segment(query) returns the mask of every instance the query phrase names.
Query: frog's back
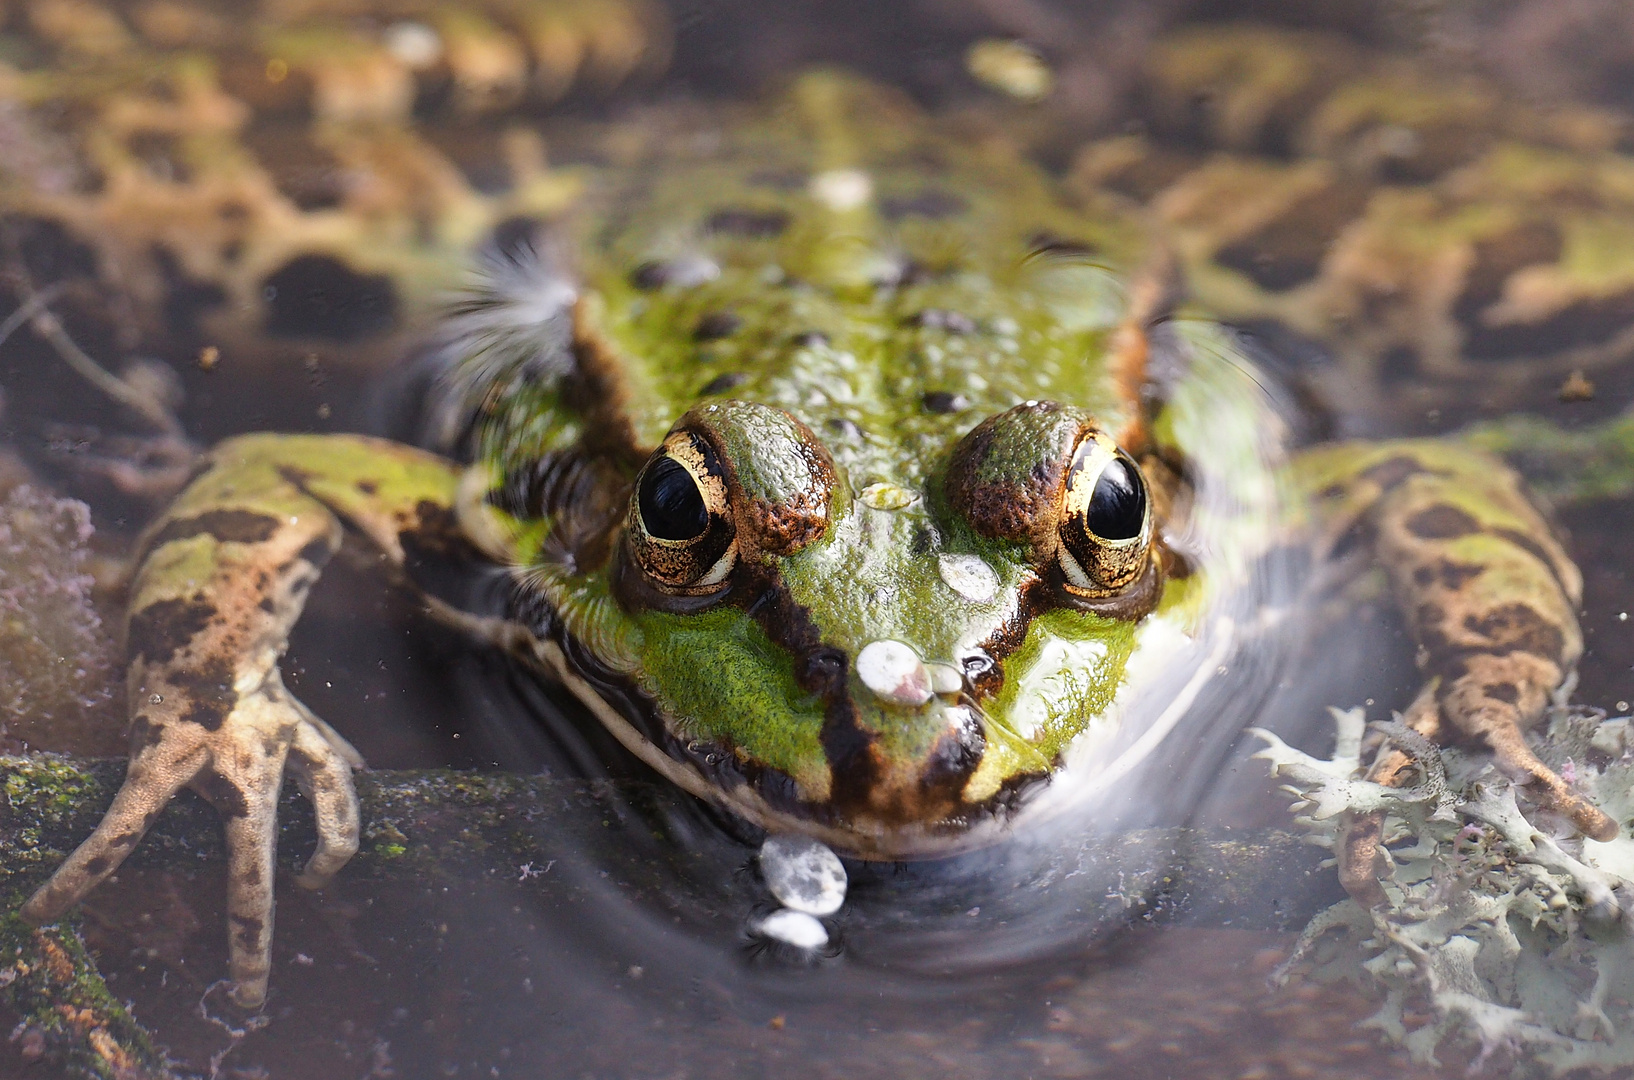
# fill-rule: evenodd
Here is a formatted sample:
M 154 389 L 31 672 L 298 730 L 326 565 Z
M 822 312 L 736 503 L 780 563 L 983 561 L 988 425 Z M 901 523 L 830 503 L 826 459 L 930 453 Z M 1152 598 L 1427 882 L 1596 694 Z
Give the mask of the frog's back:
M 1008 141 L 935 123 L 894 92 L 844 75 L 821 72 L 802 76 L 773 106 L 647 116 L 602 141 L 623 152 L 616 164 L 593 171 L 586 200 L 552 230 L 550 259 L 583 299 L 575 316 L 580 353 L 602 351 L 613 384 L 605 387 L 633 446 L 654 447 L 680 413 L 697 401 L 724 396 L 783 408 L 816 430 L 860 430 L 882 436 L 903 463 L 933 458 L 952 435 L 1022 400 L 1068 397 L 1113 425 L 1127 418 L 1105 377 L 1105 339 L 1125 310 L 1124 281 L 1143 261 L 1147 237 L 1132 217 L 1082 211 Z M 552 390 L 506 395 L 502 421 L 491 429 L 487 452 L 502 456 L 560 445 L 539 418 L 562 408 Z M 577 417 L 560 431 L 568 442 L 579 437 Z

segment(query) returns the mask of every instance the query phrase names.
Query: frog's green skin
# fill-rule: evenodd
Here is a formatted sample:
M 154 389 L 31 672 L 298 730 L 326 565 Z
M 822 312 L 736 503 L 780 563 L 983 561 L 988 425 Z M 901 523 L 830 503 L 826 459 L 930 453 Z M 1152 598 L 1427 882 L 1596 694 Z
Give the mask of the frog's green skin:
M 650 135 L 646 157 L 590 185 L 594 195 L 546 239 L 493 257 L 483 286 L 447 321 L 432 415 L 438 438 L 472 465 L 361 437 L 249 436 L 229 441 L 149 534 L 130 609 L 131 775 L 104 823 L 26 906 L 31 919 L 52 918 L 110 873 L 177 788 L 200 790 L 229 822 L 232 970 L 240 1003 L 258 1005 L 266 991 L 275 796 L 286 764 L 315 801 L 322 840 L 303 880 L 318 885 L 356 849 L 357 819 L 345 745 L 282 688 L 275 664 L 308 588 L 347 528 L 402 565 L 408 552 L 472 543 L 512 572 L 517 598 L 506 634 L 573 691 L 629 748 L 679 784 L 773 830 L 803 830 L 856 855 L 894 857 L 949 851 L 992 836 L 1022 793 L 1080 747 L 1106 744 L 1136 690 L 1151 690 L 1159 643 L 1206 631 L 1268 535 L 1277 500 L 1277 425 L 1227 334 L 1199 319 L 1163 323 L 1161 262 L 1137 220 L 1073 207 L 1006 146 L 938 127 L 886 92 L 831 75 L 810 75 L 773 109 Z M 1447 619 L 1418 618 L 1421 640 L 1445 622 L 1519 605 L 1557 632 L 1553 649 L 1501 635 L 1458 639 L 1458 658 L 1485 678 L 1481 702 L 1432 645 L 1450 727 L 1484 733 L 1461 713 L 1515 688 L 1507 731 L 1527 721 L 1576 660 L 1575 579 L 1543 523 L 1505 479 L 1478 489 L 1432 447 L 1334 451 L 1310 464 L 1315 490 L 1337 490 L 1348 521 L 1401 541 L 1401 566 L 1433 566 L 1461 538 L 1477 584 L 1404 581 L 1405 592 L 1445 603 Z M 1109 541 L 1087 534 L 1086 501 L 1120 440 L 1145 473 L 1146 509 Z M 668 544 L 648 533 L 647 483 L 683 467 L 704 523 Z M 1411 513 L 1457 498 L 1480 535 L 1443 537 L 1414 532 Z M 872 670 L 864 656 L 894 650 L 903 661 Z

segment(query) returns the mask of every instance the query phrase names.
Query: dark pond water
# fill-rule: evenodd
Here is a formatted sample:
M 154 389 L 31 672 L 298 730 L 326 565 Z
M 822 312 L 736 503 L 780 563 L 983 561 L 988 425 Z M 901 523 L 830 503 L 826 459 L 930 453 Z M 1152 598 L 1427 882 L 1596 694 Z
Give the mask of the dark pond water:
M 568 696 L 427 618 L 418 603 L 351 555 L 335 560 L 296 631 L 283 669 L 290 689 L 354 743 L 375 770 L 500 770 L 535 774 L 560 807 L 509 826 L 523 863 L 496 849 L 408 875 L 370 863 L 316 896 L 280 881 L 271 1001 L 252 1024 L 211 988 L 226 968 L 221 868 L 138 857 L 86 903 L 82 930 L 112 988 L 170 1051 L 179 1075 L 288 1078 L 375 1077 L 1161 1077 L 1278 1078 L 1460 1075 L 1474 1051 L 1452 1046 L 1432 1070 L 1358 1024 L 1378 1006 L 1359 985 L 1269 982 L 1305 920 L 1341 895 L 1331 873 L 1294 845 L 1257 891 L 1210 884 L 1207 854 L 1154 848 L 1133 861 L 1103 855 L 1081 821 L 960 858 L 919 864 L 847 863 L 853 885 L 826 952 L 803 956 L 751 939 L 744 927 L 770 906 L 753 864 L 760 835 L 670 790 L 596 728 Z M 1086 140 L 1146 132 L 1154 107 L 1142 65 L 1174 27 L 1251 19 L 1341 35 L 1355 47 L 1470 70 L 1520 101 L 1625 108 L 1632 52 L 1585 42 L 1621 27 L 1617 5 L 1584 4 L 1577 22 L 1519 0 L 1478 18 L 1453 5 L 1051 4 L 1012 0 L 763 4 L 679 2 L 656 18 L 673 33 L 668 64 L 629 81 L 459 121 L 422 100 L 424 123 L 475 190 L 506 190 L 517 125 L 544 132 L 554 160 L 571 159 L 578 134 L 645 101 L 750 97 L 799 65 L 839 62 L 904 88 L 933 111 L 978 107 L 987 93 L 965 73 L 965 48 L 978 37 L 1026 37 L 1042 45 L 1060 80 L 1059 96 L 1037 114 L 1036 155 L 1065 176 Z M 118 279 L 88 244 L 31 211 L 10 212 L 6 311 L 26 300 L 16 266 L 63 300 L 67 330 L 92 357 L 153 357 L 177 381 L 176 417 L 197 446 L 243 430 L 394 432 L 403 396 L 392 366 L 426 324 L 423 310 L 320 268 L 271 284 L 320 299 L 233 322 L 232 274 L 214 285 L 173 267 L 155 323 L 138 314 L 145 282 Z M 1232 676 L 1209 685 L 1182 729 L 1186 741 L 1148 762 L 1127 802 L 1099 819 L 1129 828 L 1187 826 L 1197 846 L 1286 827 L 1285 797 L 1273 791 L 1241 728 L 1260 723 L 1317 752 L 1332 744 L 1325 706 L 1365 704 L 1375 720 L 1408 703 L 1417 687 L 1412 650 L 1394 614 L 1366 604 L 1342 620 L 1304 615 L 1231 658 Z M 1559 358 L 1530 343 L 1486 369 L 1415 362 L 1392 352 L 1371 366 L 1348 362 L 1326 344 L 1249 317 L 1299 433 L 1435 434 L 1523 408 L 1572 426 L 1618 414 L 1634 394 L 1634 365 L 1611 344 L 1593 357 L 1593 400 L 1562 402 Z M 99 554 L 121 557 L 157 503 L 96 462 L 154 460 L 153 432 L 72 373 L 42 335 L 21 328 L 0 344 L 3 449 L 37 484 L 90 504 Z M 1562 521 L 1587 581 L 1579 700 L 1611 709 L 1634 695 L 1629 536 L 1634 504 L 1614 500 L 1566 510 Z M 69 62 L 40 41 L 49 16 L 7 13 L 0 59 L 21 66 Z M 30 100 L 33 128 L 0 117 L 0 147 L 31 132 L 73 132 L 79 105 Z M 418 9 L 337 3 L 335 11 L 373 34 Z M 266 153 L 292 188 L 330 175 L 294 150 Z M 273 101 L 254 130 L 264 148 L 308 118 Z M 4 1075 L 39 1076 L 16 1041 L 0 1051 Z M 244 329 L 218 365 L 199 361 L 201 349 Z M 1175 153 L 1195 163 L 1211 151 L 1181 133 Z M 118 18 L 140 28 L 158 7 L 131 4 Z M 1532 66 L 1493 77 L 1529 41 Z M 298 838 L 280 856 L 292 868 L 306 840 Z M 1157 870 L 1126 896 L 1125 875 Z M 1611 303 L 1597 318 L 1634 320 Z M 115 62 L 79 59 L 81 74 Z

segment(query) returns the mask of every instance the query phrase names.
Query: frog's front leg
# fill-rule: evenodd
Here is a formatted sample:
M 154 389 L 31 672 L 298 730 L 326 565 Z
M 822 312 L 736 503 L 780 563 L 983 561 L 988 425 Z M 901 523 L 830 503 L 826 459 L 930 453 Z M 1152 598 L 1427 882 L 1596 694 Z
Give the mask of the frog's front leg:
M 1431 739 L 1472 741 L 1491 749 L 1499 768 L 1530 789 L 1538 803 L 1568 818 L 1585 836 L 1610 840 L 1618 824 L 1576 793 L 1531 751 L 1524 737 L 1574 670 L 1583 648 L 1575 612 L 1581 598 L 1581 575 L 1504 462 L 1474 448 L 1444 442 L 1402 441 L 1393 443 L 1340 445 L 1307 452 L 1299 463 L 1300 481 L 1315 497 L 1328 548 L 1366 539 L 1390 579 L 1393 592 L 1417 647 L 1427 686 L 1405 715 L 1409 725 Z M 1368 893 L 1376 853 L 1378 822 L 1359 822 L 1349 835 L 1341 869 L 1352 891 Z M 1380 756 L 1370 776 L 1392 784 L 1410 762 L 1400 751 Z
M 459 474 L 451 464 L 420 451 L 361 437 L 248 436 L 225 443 L 212 452 L 209 465 L 147 534 L 132 590 L 127 637 L 132 750 L 126 780 L 100 825 L 23 907 L 23 916 L 38 923 L 54 919 L 112 873 L 179 789 L 189 786 L 213 805 L 224 818 L 228 854 L 230 972 L 238 1005 L 257 1008 L 266 996 L 272 923 L 277 801 L 286 765 L 315 808 L 319 842 L 299 881 L 319 888 L 357 851 L 359 807 L 350 775 L 356 752 L 284 688 L 277 664 L 311 587 L 349 526 L 371 538 L 388 556 L 402 563 L 402 535 L 446 525 Z

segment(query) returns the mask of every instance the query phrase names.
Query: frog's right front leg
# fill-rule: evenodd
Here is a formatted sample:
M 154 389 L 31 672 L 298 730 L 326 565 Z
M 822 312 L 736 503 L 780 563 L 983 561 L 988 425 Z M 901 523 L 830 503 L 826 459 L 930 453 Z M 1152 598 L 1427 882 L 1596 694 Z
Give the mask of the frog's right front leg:
M 401 562 L 400 535 L 446 519 L 458 477 L 453 465 L 416 450 L 357 437 L 252 436 L 227 442 L 213 452 L 209 469 L 189 486 L 144 539 L 145 554 L 133 583 L 128 638 L 132 751 L 126 781 L 97 829 L 23 907 L 23 917 L 39 923 L 54 919 L 112 873 L 179 789 L 190 786 L 224 817 L 228 854 L 228 919 L 233 998 L 243 1007 L 258 1007 L 265 998 L 271 937 L 277 801 L 286 764 L 315 808 L 319 843 L 300 880 L 311 888 L 323 885 L 357 850 L 360 814 L 349 770 L 359 763 L 350 747 L 285 689 L 277 664 L 311 587 L 351 524 Z

